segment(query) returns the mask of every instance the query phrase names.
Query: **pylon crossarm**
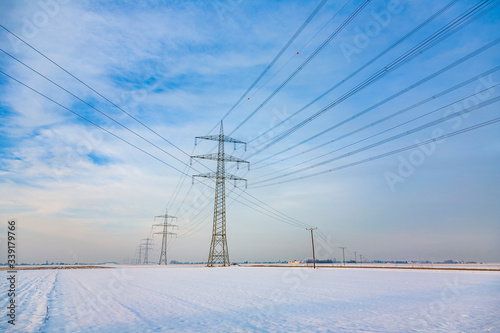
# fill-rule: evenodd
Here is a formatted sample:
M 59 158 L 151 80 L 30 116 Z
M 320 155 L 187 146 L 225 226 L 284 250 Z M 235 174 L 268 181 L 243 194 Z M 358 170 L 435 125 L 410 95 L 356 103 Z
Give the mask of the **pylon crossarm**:
M 204 159 L 216 160 L 218 159 L 218 155 L 217 153 L 213 153 L 211 154 L 207 154 L 192 156 L 190 156 L 191 159 L 195 158 Z
M 195 158 L 204 159 L 214 160 L 218 160 L 219 158 L 218 154 L 214 153 L 210 154 L 206 154 L 193 156 L 190 156 L 191 159 Z M 249 164 L 250 162 L 240 159 L 231 155 L 224 154 L 223 159 L 227 162 L 247 163 Z
M 195 137 L 195 146 L 197 143 L 197 139 L 204 140 L 219 141 L 236 143 L 243 144 L 246 146 L 246 142 L 241 141 L 224 135 L 222 137 L 219 135 L 210 135 L 206 136 L 201 136 Z
M 197 145 L 197 141 L 198 139 L 203 140 L 207 140 L 218 141 L 219 139 L 219 135 L 211 135 L 207 136 L 201 136 L 195 137 L 195 145 Z
M 164 215 L 155 216 L 155 218 L 161 218 L 159 217 L 164 218 L 178 218 L 174 216 L 171 216 L 166 214 Z
M 213 172 L 209 173 L 202 174 L 194 175 L 191 177 L 195 177 L 212 178 L 217 178 L 217 174 Z M 226 173 L 224 178 L 228 180 L 239 180 L 246 181 L 246 179 L 240 177 L 234 176 L 236 175 Z
M 245 160 L 240 159 L 231 155 L 226 155 L 225 153 L 224 158 L 224 160 L 229 162 L 246 163 L 250 164 L 251 163 Z
M 160 226 L 164 227 L 165 226 L 165 223 L 160 223 L 159 224 L 155 224 L 151 225 L 154 227 L 155 226 Z M 168 223 L 166 225 L 168 227 L 178 227 L 178 225 L 175 225 Z
M 166 232 L 156 232 L 152 233 L 155 234 L 170 235 L 177 235 L 177 233 L 168 232 L 164 233 Z
M 191 176 L 193 177 L 193 181 L 194 181 L 194 177 L 212 178 L 216 178 L 216 173 L 212 172 L 210 173 L 208 173 L 195 175 Z

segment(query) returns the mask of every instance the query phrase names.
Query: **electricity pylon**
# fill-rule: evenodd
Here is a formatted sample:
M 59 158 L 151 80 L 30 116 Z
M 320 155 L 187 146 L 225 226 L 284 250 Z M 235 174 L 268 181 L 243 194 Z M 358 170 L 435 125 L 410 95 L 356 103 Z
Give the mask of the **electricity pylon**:
M 168 235 L 177 235 L 176 233 L 168 232 L 168 228 L 171 227 L 173 228 L 178 226 L 173 224 L 168 223 L 168 218 L 174 219 L 175 217 L 175 219 L 178 217 L 168 215 L 167 213 L 163 214 L 165 215 L 155 216 L 155 218 L 164 218 L 163 223 L 155 224 L 153 224 L 153 228 L 155 226 L 163 226 L 163 231 L 159 232 L 155 232 L 154 234 L 162 234 L 162 243 L 160 257 L 159 261 L 159 265 L 161 265 L 163 259 L 164 264 L 167 265 L 167 241 Z
M 144 264 L 148 264 L 149 263 L 148 254 L 149 250 L 152 248 L 152 244 L 149 243 L 153 240 L 150 238 L 145 238 L 147 239 L 142 239 L 146 242 L 140 245 L 143 247 L 144 247 Z
M 142 248 L 142 244 L 141 244 L 137 247 L 136 252 L 136 254 L 138 250 L 138 257 L 137 264 L 141 264 L 141 260 Z
M 227 243 L 226 232 L 226 215 L 225 192 L 225 185 L 226 179 L 235 180 L 235 185 L 238 180 L 246 181 L 247 180 L 225 172 L 225 161 L 238 163 L 247 163 L 249 169 L 249 162 L 224 153 L 224 142 L 233 142 L 236 150 L 236 144 L 244 144 L 246 150 L 246 143 L 224 135 L 223 128 L 223 123 L 221 120 L 220 131 L 219 135 L 213 135 L 198 137 L 195 138 L 195 146 L 198 139 L 207 140 L 218 141 L 218 154 L 210 154 L 191 156 L 191 164 L 193 158 L 204 159 L 217 160 L 217 169 L 216 173 L 210 173 L 193 175 L 193 184 L 194 182 L 194 177 L 215 178 L 216 182 L 215 191 L 212 238 L 209 253 L 207 265 L 210 267 L 217 263 L 222 263 L 223 267 L 230 265 Z

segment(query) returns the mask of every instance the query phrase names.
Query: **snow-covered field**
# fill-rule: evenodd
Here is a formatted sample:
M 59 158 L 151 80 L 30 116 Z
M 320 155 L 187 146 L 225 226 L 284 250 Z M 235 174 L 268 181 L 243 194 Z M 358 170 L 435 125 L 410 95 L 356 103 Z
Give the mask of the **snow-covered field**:
M 216 268 L 176 266 L 120 266 L 115 268 L 105 269 L 27 270 L 17 272 L 17 313 L 15 329 L 7 323 L 7 273 L 3 271 L 1 306 L 5 314 L 1 315 L 0 331 L 25 332 L 500 332 L 500 272 L 335 268 L 326 268 L 315 270 L 303 268 L 241 267 Z

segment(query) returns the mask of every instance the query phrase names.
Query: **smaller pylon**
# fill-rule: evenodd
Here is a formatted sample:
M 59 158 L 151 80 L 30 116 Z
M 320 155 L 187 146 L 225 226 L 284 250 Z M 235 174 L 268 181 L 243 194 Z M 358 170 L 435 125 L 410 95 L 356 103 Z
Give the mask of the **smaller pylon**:
M 136 264 L 141 264 L 142 248 L 142 244 L 140 244 L 136 249 L 136 255 L 137 257 Z
M 141 245 L 144 249 L 144 264 L 148 264 L 149 263 L 148 254 L 149 250 L 153 248 L 152 247 L 151 241 L 154 239 L 148 238 L 142 240 L 146 242 L 141 244 Z
M 171 216 L 166 213 L 166 214 L 158 216 L 155 216 L 155 218 L 163 218 L 163 223 L 155 224 L 153 224 L 153 228 L 155 226 L 163 226 L 163 230 L 160 232 L 156 232 L 153 234 L 162 234 L 162 244 L 159 262 L 159 265 L 161 265 L 163 260 L 163 264 L 167 265 L 167 243 L 168 235 L 177 235 L 176 233 L 168 232 L 168 228 L 170 227 L 174 228 L 179 226 L 172 224 L 168 223 L 169 218 L 173 219 L 178 217 L 172 216 Z

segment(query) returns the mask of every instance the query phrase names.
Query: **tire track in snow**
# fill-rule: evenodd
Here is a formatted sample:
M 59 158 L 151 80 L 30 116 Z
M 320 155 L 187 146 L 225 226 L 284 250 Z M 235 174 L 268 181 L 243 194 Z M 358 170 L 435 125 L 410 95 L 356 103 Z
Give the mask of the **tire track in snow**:
M 123 300 L 120 296 L 128 297 L 128 290 L 118 290 L 118 292 L 109 292 L 110 285 L 117 281 L 116 275 L 111 275 L 110 272 L 100 272 L 108 275 L 99 277 L 99 279 L 91 279 L 89 274 L 94 274 L 90 270 L 86 272 L 82 270 L 78 272 L 72 271 L 64 271 L 61 276 L 60 291 L 58 303 L 59 310 L 51 319 L 50 328 L 57 328 L 62 331 L 69 332 L 100 332 L 113 321 L 113 330 L 118 330 L 119 325 L 126 326 L 127 330 L 131 330 L 132 323 L 137 326 L 137 331 L 144 331 L 144 329 L 155 326 L 153 321 L 146 319 L 148 317 L 138 311 L 134 307 L 123 304 Z M 71 317 L 71 321 L 67 320 Z
M 57 296 L 58 276 L 59 278 L 60 271 L 56 269 L 56 275 L 55 273 L 54 281 L 50 290 L 47 295 L 46 302 L 46 311 L 44 320 L 42 325 L 39 330 L 39 331 L 43 331 L 42 329 L 47 326 L 47 324 L 50 318 L 50 314 L 53 309 L 52 305 L 53 305 Z
M 16 296 L 16 325 L 12 326 L 3 321 L 0 324 L 0 331 L 9 332 L 34 332 L 41 331 L 47 314 L 47 308 L 51 291 L 54 290 L 57 272 L 53 270 L 47 270 L 45 271 L 18 271 L 17 275 Z M 8 301 L 2 298 L 1 305 L 6 307 Z
M 202 297 L 202 302 L 191 297 L 187 297 L 176 296 L 170 293 L 155 288 L 147 287 L 145 283 L 140 284 L 132 283 L 133 286 L 141 290 L 145 290 L 149 291 L 148 298 L 151 302 L 151 297 L 159 298 L 161 303 L 165 304 L 165 298 L 169 299 L 171 304 L 175 304 L 175 310 L 181 313 L 176 319 L 174 323 L 183 322 L 183 318 L 186 313 L 193 315 L 198 312 L 205 314 L 208 309 L 210 314 L 207 321 L 206 316 L 201 316 L 197 315 L 197 322 L 193 324 L 198 328 L 189 332 L 205 332 L 205 325 L 221 324 L 213 318 L 225 318 L 224 323 L 231 322 L 231 332 L 267 332 L 266 328 L 261 328 L 253 324 L 247 318 L 250 314 L 248 308 L 238 308 L 233 304 L 227 304 L 228 299 L 223 297 L 227 293 L 227 288 L 231 289 L 230 294 L 241 292 L 239 284 L 233 286 L 230 280 L 228 285 L 218 283 L 211 283 L 204 280 L 206 288 L 214 287 L 221 288 L 216 293 L 208 292 L 198 293 L 197 295 Z M 247 296 L 259 297 L 257 293 L 243 291 Z M 169 326 L 164 329 L 176 329 L 176 326 Z M 213 297 L 213 294 L 223 296 L 219 299 Z M 185 310 L 180 308 L 180 304 L 184 305 Z M 176 289 L 171 285 L 171 289 Z M 238 325 L 244 325 L 239 328 Z M 255 309 L 250 308 L 251 311 Z

